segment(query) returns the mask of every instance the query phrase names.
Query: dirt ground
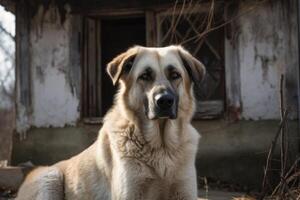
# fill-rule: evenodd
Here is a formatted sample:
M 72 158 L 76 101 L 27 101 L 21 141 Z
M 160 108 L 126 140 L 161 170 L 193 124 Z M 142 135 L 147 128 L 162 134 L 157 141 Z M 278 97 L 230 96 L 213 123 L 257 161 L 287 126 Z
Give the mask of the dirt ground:
M 10 111 L 4 110 L 0 110 L 0 165 L 5 160 L 7 160 L 9 164 L 10 162 L 11 155 L 12 149 L 12 137 L 14 129 L 14 113 L 11 109 Z
M 203 190 L 199 190 L 198 193 L 198 200 L 253 200 L 255 199 L 246 196 L 245 194 L 236 192 L 232 192 L 217 190 L 209 190 L 207 191 Z

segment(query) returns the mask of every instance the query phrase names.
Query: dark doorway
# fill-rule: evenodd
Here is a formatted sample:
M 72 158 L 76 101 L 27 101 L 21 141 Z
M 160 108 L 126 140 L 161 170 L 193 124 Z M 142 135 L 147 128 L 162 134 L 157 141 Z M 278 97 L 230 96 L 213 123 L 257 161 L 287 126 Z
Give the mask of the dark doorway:
M 102 71 L 101 92 L 102 101 L 101 110 L 101 116 L 104 116 L 113 103 L 113 97 L 116 92 L 117 87 L 113 86 L 112 82 L 110 78 L 106 72 L 106 67 L 107 63 L 111 61 L 114 57 L 123 52 L 130 47 L 136 45 L 146 45 L 146 32 L 145 17 L 139 17 L 137 18 L 133 18 L 111 19 L 105 19 L 101 20 L 101 38 L 102 66 L 101 73 Z

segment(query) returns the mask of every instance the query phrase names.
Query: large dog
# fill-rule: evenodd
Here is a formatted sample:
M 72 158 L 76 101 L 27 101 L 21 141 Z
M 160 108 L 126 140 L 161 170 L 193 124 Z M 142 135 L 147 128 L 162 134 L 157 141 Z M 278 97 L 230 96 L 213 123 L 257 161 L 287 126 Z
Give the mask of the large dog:
M 108 64 L 107 71 L 114 84 L 119 84 L 119 90 L 115 97 L 114 105 L 104 118 L 104 124 L 100 131 L 97 141 L 87 149 L 78 155 L 49 167 L 41 167 L 34 170 L 28 175 L 19 191 L 17 199 L 36 200 L 84 200 L 88 199 L 111 200 L 193 200 L 197 199 L 197 191 L 195 163 L 195 157 L 197 149 L 199 134 L 190 124 L 195 108 L 193 89 L 194 82 L 198 83 L 204 75 L 205 69 L 203 65 L 182 47 L 178 46 L 172 46 L 161 48 L 149 48 L 136 46 L 119 55 Z

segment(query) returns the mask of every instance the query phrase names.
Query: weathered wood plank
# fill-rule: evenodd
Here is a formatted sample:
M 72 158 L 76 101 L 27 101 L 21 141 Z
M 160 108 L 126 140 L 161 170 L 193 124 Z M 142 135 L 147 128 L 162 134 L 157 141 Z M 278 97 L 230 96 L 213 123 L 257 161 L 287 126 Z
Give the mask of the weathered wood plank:
M 82 82 L 82 116 L 83 118 L 88 117 L 96 117 L 100 115 L 101 111 L 101 53 L 100 42 L 101 44 L 100 31 L 100 20 L 98 19 L 88 17 L 84 19 L 83 25 L 84 29 L 84 33 L 82 38 L 83 42 L 83 52 L 82 54 L 83 58 L 82 71 L 83 75 Z
M 224 108 L 224 102 L 219 100 L 215 100 L 217 101 L 197 101 L 196 104 L 196 112 L 194 118 L 195 119 L 211 119 L 219 117 L 223 114 Z
M 102 67 L 106 67 L 107 66 L 102 66 L 102 59 L 101 54 L 102 56 L 101 39 L 101 21 L 99 20 L 97 20 L 96 25 L 96 57 L 95 55 L 96 63 L 96 75 L 97 79 L 96 84 L 96 116 L 100 116 L 102 111 L 101 109 L 102 101 L 102 93 L 101 88 L 102 76 Z
M 75 3 L 71 4 L 73 13 L 84 13 L 85 15 L 110 16 L 115 16 L 121 14 L 140 14 L 145 10 L 168 8 L 174 5 L 174 1 L 171 1 L 163 3 L 151 3 L 145 6 L 145 2 L 147 3 L 147 1 L 139 1 L 138 3 L 130 3 L 127 1 L 123 1 L 124 4 L 117 4 L 110 1 L 107 1 L 108 5 L 98 5 L 92 6 L 85 3 L 81 5 Z
M 82 108 L 81 117 L 85 117 L 88 116 L 88 94 L 87 79 L 88 81 L 87 73 L 88 61 L 87 57 L 88 53 L 87 42 L 87 22 L 86 17 L 83 21 L 83 25 L 82 44 L 82 54 L 81 52 L 82 58 L 82 95 L 81 100 Z
M 85 124 L 89 124 L 93 125 L 96 124 L 94 125 L 99 124 L 103 124 L 103 118 L 101 117 L 87 117 L 89 118 L 84 118 L 83 121 Z
M 96 115 L 96 67 L 96 23 L 94 19 L 88 19 L 88 66 L 88 74 L 89 102 L 89 116 L 91 117 L 95 117 Z

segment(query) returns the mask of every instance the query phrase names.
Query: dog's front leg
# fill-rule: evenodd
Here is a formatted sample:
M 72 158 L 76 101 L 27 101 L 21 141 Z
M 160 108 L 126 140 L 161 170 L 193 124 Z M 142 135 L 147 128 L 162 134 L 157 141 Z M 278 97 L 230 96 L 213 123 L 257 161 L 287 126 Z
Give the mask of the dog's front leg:
M 136 184 L 135 175 L 136 174 L 132 173 L 132 168 L 127 166 L 124 166 L 124 163 L 115 165 L 114 167 L 112 177 L 111 190 L 112 200 L 137 200 L 139 196 L 137 193 L 138 193 Z
M 32 171 L 27 177 L 18 192 L 18 196 L 17 196 L 16 200 L 63 200 L 64 198 L 64 194 L 63 187 L 64 189 L 63 175 L 61 171 L 57 168 L 55 167 L 41 167 Z
M 190 167 L 190 169 L 185 170 L 185 174 L 184 172 L 182 176 L 179 176 L 179 179 L 172 185 L 169 197 L 168 199 L 171 200 L 197 200 L 197 188 L 196 171 L 194 167 Z

